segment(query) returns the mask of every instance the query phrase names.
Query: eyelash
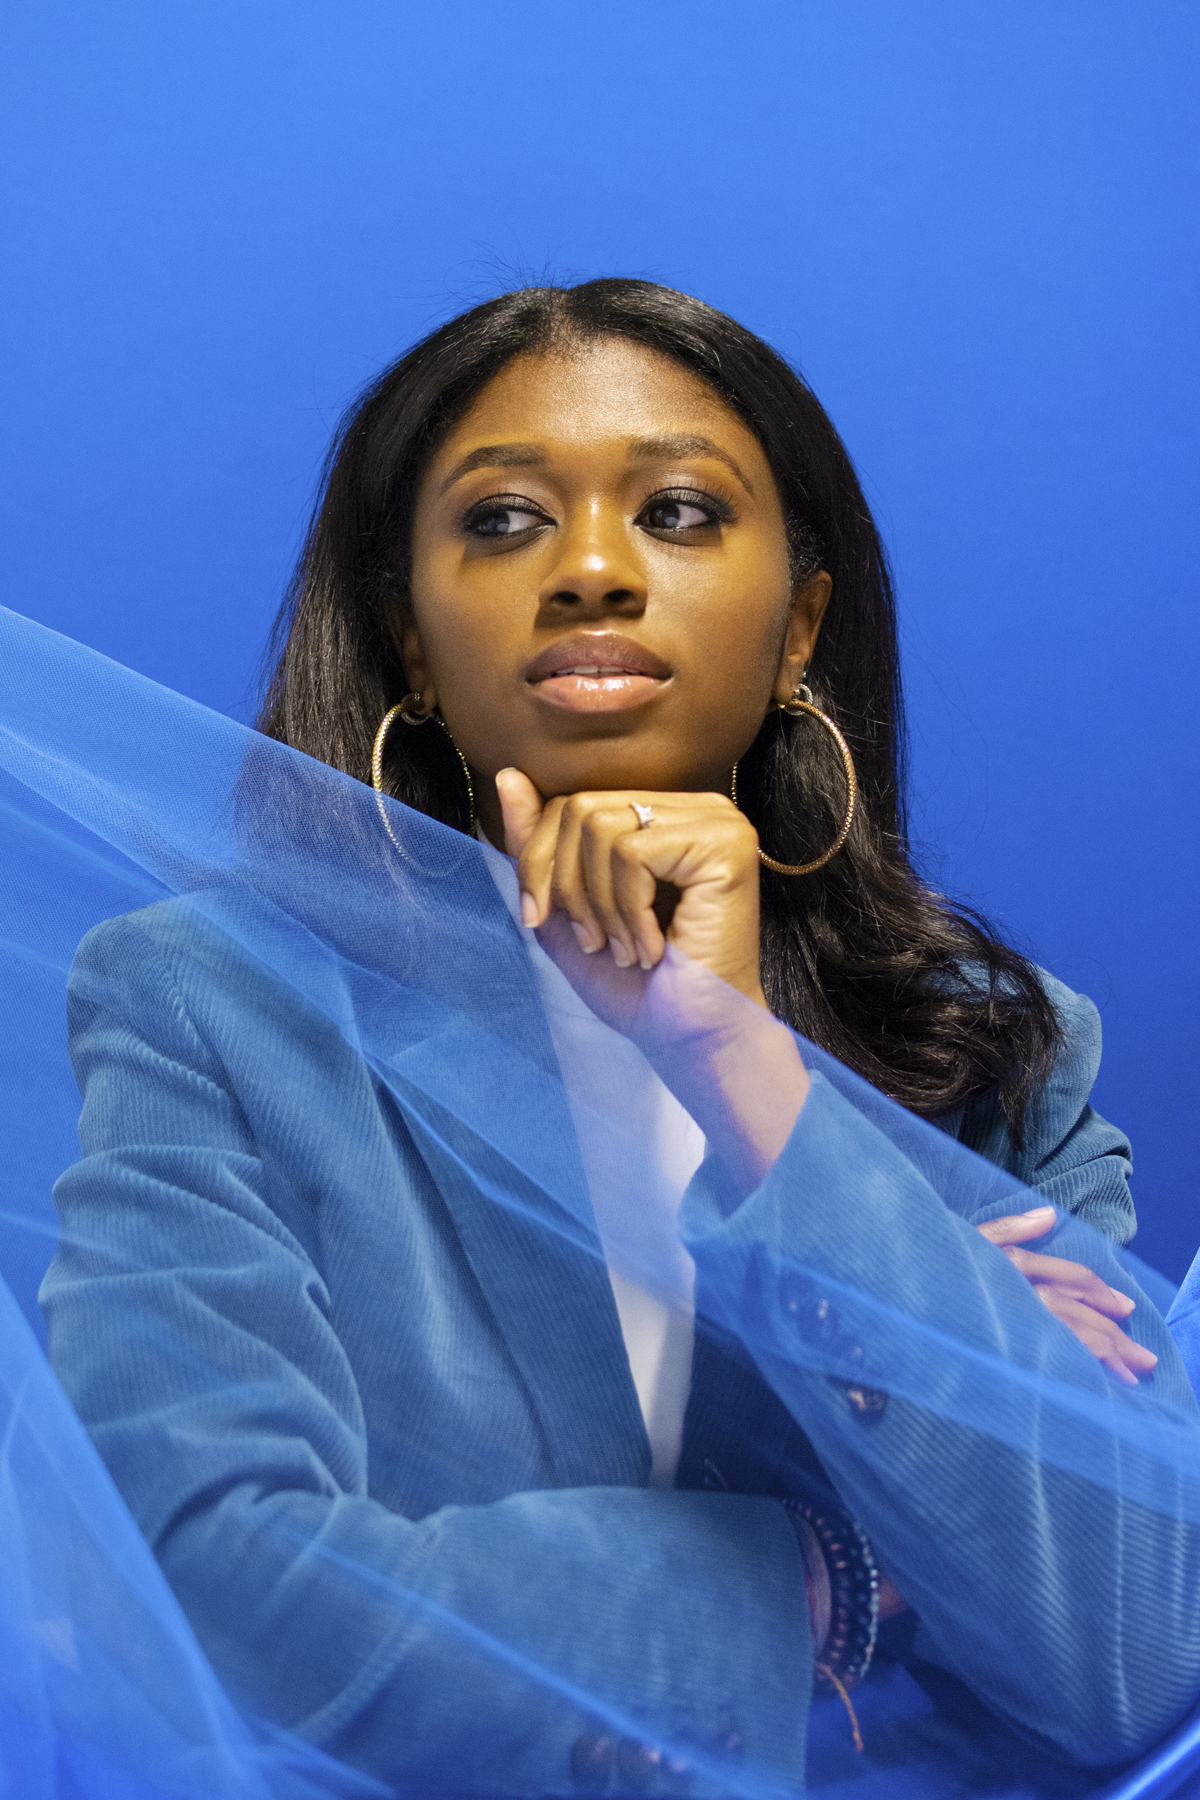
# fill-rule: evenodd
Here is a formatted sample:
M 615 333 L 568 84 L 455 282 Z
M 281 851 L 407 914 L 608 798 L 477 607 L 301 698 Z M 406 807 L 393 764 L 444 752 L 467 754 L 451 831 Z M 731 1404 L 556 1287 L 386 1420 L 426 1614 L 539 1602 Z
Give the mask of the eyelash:
M 641 517 L 652 505 L 671 502 L 693 505 L 713 515 L 711 524 L 729 524 L 736 520 L 736 512 L 731 500 L 715 492 L 683 487 L 658 490 L 645 500 L 637 516 Z M 475 503 L 468 510 L 461 521 L 462 529 L 469 534 L 478 529 L 490 517 L 502 511 L 519 511 L 534 515 L 548 523 L 552 522 L 542 509 L 525 497 L 514 494 L 499 494 Z M 705 527 L 681 528 L 667 535 L 682 535 L 687 531 Z M 525 532 L 510 534 L 515 538 L 524 536 Z
M 540 507 L 523 496 L 512 494 L 502 494 L 489 497 L 472 505 L 461 520 L 461 527 L 468 535 L 498 513 L 509 511 L 515 511 L 532 514 L 549 523 L 549 518 Z M 513 537 L 520 537 L 525 533 L 513 533 Z
M 678 487 L 661 490 L 648 497 L 639 512 L 639 517 L 653 505 L 666 502 L 692 505 L 714 515 L 711 524 L 729 524 L 736 520 L 735 508 L 729 499 L 714 492 L 691 488 Z M 699 526 L 684 529 L 701 529 Z M 671 535 L 683 535 L 679 532 Z

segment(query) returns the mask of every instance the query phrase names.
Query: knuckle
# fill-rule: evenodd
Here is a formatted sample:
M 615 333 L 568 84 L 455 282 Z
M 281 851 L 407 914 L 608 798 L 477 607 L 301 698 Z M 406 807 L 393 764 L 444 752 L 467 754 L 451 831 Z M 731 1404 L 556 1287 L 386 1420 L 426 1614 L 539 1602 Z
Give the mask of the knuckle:
M 595 801 L 580 818 L 579 828 L 583 840 L 593 845 L 617 838 L 618 834 L 636 834 L 636 826 L 633 813 L 624 808 L 606 803 L 602 797 Z

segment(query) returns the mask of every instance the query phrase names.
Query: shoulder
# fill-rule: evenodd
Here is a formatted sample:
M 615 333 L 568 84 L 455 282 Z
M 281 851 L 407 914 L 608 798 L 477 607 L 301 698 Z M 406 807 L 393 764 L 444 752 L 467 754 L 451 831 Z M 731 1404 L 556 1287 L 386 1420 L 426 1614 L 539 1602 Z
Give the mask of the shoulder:
M 80 1130 L 88 1148 L 127 1142 L 177 1146 L 184 1138 L 197 1155 L 230 1145 L 293 1171 L 290 1192 L 333 1183 L 335 1169 L 358 1167 L 362 1155 L 392 1168 L 398 1146 L 391 1114 L 381 1110 L 377 1083 L 338 1006 L 341 972 L 307 933 L 269 907 L 248 906 L 219 892 L 160 903 L 101 924 L 82 941 L 71 973 L 68 1003 L 69 1051 L 85 1104 Z
M 1099 1011 L 1088 996 L 1074 991 L 1046 970 L 1036 967 L 1035 973 L 1058 1018 L 1064 1034 L 1064 1043 L 1051 1082 L 1058 1076 L 1070 1082 L 1085 1081 L 1089 1090 L 1098 1072 L 1101 1054 L 1102 1031 Z
M 260 1052 L 265 1037 L 275 1046 L 337 1036 L 336 1027 L 293 978 L 301 964 L 310 978 L 316 961 L 309 936 L 297 955 L 296 925 L 270 908 L 258 908 L 246 918 L 220 891 L 163 901 L 95 926 L 80 943 L 68 981 L 68 1032 L 73 1055 L 97 1034 L 131 1033 L 164 1054 L 203 1068 L 211 1061 L 242 1066 Z
M 997 1100 L 991 1095 L 982 1096 L 945 1124 L 964 1144 L 1024 1181 L 1042 1199 L 1087 1219 L 1097 1230 L 1121 1243 L 1128 1243 L 1136 1231 L 1136 1217 L 1129 1191 L 1132 1157 L 1127 1135 L 1104 1119 L 1091 1104 L 1091 1095 L 1101 1062 L 1102 1032 L 1099 1012 L 1089 997 L 1076 992 L 1040 967 L 1035 972 L 1056 1014 L 1063 1035 L 1060 1050 L 1050 1074 L 1031 1099 L 1020 1144 L 1016 1142 Z M 968 967 L 963 973 L 971 980 L 975 972 Z
M 227 1005 L 236 998 L 240 1012 L 254 989 L 254 958 L 193 899 L 173 898 L 102 922 L 91 929 L 79 944 L 68 980 L 68 1020 L 72 1038 L 89 1017 L 97 1012 L 133 1016 L 165 1008 L 178 1019 L 206 1009 L 203 1003 L 207 994 Z
M 308 976 L 322 962 L 337 961 L 298 920 L 268 900 L 247 891 L 215 889 L 167 899 L 98 924 L 87 933 L 77 949 L 68 986 L 74 991 L 103 976 L 132 992 L 172 985 L 183 995 L 201 997 L 212 989 L 249 1001 L 258 991 L 286 989 L 300 969 Z
M 103 921 L 90 929 L 78 946 L 69 978 L 69 988 L 74 991 L 87 987 L 91 977 L 104 976 L 132 987 L 159 984 L 188 962 L 228 961 L 235 948 L 227 934 L 222 932 L 187 899 L 173 898 Z

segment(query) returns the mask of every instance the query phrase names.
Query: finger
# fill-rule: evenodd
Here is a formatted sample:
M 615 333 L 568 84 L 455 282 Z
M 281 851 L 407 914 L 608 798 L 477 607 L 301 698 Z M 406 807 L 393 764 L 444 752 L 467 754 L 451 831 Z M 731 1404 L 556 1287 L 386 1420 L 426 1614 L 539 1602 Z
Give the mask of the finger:
M 654 906 L 658 885 L 654 869 L 649 866 L 651 856 L 660 861 L 669 836 L 668 832 L 660 831 L 654 845 L 645 844 L 638 832 L 621 834 L 613 844 L 610 862 L 610 877 L 615 908 L 624 928 L 633 940 L 641 966 L 649 970 L 659 963 L 665 951 L 665 940 Z
M 635 921 L 618 901 L 614 885 L 618 848 L 622 841 L 636 836 L 638 829 L 630 804 L 620 803 L 590 808 L 580 825 L 580 867 L 589 902 L 619 966 L 631 966 L 636 963 L 652 967 Z M 648 903 L 652 905 L 655 883 L 650 875 Z
M 605 857 L 594 868 L 587 858 L 588 841 L 604 838 L 616 829 L 619 810 L 604 801 L 590 796 L 574 796 L 565 802 L 558 831 L 551 886 L 552 906 L 568 914 L 581 947 L 590 954 L 609 946 L 618 967 L 628 968 L 638 961 L 632 944 L 614 934 L 610 907 L 606 904 Z
M 1087 1309 L 1081 1309 L 1076 1317 L 1062 1317 L 1077 1338 L 1097 1359 L 1126 1385 L 1138 1385 L 1138 1374 L 1123 1351 L 1128 1339 L 1120 1343 L 1109 1333 L 1117 1331 L 1109 1322 L 1100 1320 Z
M 878 1616 L 881 1621 L 896 1616 L 909 1610 L 908 1603 L 889 1578 L 880 1573 L 879 1582 L 879 1593 Z
M 1009 1215 L 986 1222 L 978 1227 L 981 1234 L 999 1246 L 1021 1243 L 1045 1234 L 1054 1224 L 1056 1213 L 1052 1205 L 1038 1207 L 1019 1215 Z
M 525 925 L 537 927 L 545 923 L 551 909 L 551 887 L 559 827 L 563 806 L 562 798 L 555 798 L 546 804 L 520 852 L 518 867 L 522 920 Z
M 1046 1305 L 1102 1363 L 1129 1385 L 1136 1385 L 1139 1373 L 1146 1374 L 1155 1367 L 1158 1359 L 1155 1354 L 1129 1337 L 1119 1326 L 1084 1303 L 1070 1299 L 1052 1290 L 1038 1290 Z
M 1112 1338 L 1098 1338 L 1098 1346 L 1093 1352 L 1104 1365 L 1127 1385 L 1139 1385 L 1140 1377 L 1152 1372 L 1158 1358 L 1141 1346 L 1135 1344 L 1114 1327 L 1109 1327 L 1115 1334 Z
M 519 858 L 525 849 L 545 809 L 542 797 L 533 782 L 519 769 L 511 767 L 500 770 L 494 779 L 503 817 L 506 850 L 510 856 Z
M 1104 1348 L 1095 1351 L 1098 1360 L 1125 1385 L 1130 1386 L 1139 1385 L 1139 1378 L 1133 1369 L 1129 1367 L 1119 1354 Z
M 1004 1247 L 1004 1253 L 1036 1288 L 1054 1288 L 1068 1298 L 1079 1300 L 1112 1319 L 1126 1320 L 1135 1309 L 1135 1303 L 1126 1295 L 1108 1285 L 1093 1271 L 1086 1266 L 1069 1260 L 1027 1251 L 1015 1246 Z

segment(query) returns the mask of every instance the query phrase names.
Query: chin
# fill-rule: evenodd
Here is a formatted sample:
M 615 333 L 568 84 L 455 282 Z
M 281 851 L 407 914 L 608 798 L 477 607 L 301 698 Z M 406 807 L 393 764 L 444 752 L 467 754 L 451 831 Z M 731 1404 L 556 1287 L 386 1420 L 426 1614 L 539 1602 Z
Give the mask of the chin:
M 591 791 L 608 791 L 643 790 L 652 792 L 699 791 L 709 788 L 709 783 L 657 758 L 624 756 L 582 756 L 577 759 L 547 759 L 541 770 L 541 778 L 533 768 L 529 768 L 531 778 L 545 798 Z

